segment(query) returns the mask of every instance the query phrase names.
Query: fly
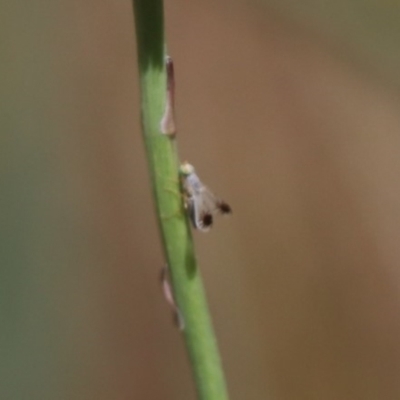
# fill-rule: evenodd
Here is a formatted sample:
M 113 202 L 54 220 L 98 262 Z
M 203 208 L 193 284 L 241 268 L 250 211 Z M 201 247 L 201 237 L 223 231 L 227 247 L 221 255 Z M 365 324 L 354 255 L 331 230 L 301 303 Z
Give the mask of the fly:
M 214 214 L 218 214 L 226 215 L 232 213 L 231 207 L 224 201 L 216 197 L 201 181 L 197 175 L 193 166 L 186 162 L 181 165 L 180 171 L 182 179 L 182 184 L 186 202 L 189 218 L 194 228 L 206 232 L 212 227 Z

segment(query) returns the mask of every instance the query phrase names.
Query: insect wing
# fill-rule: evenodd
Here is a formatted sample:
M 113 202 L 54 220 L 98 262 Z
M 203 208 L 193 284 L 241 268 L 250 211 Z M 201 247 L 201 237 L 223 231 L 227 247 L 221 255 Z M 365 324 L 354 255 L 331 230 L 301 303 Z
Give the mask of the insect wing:
M 216 205 L 219 212 L 224 215 L 231 214 L 232 212 L 232 210 L 229 204 L 222 200 L 217 200 L 217 201 Z
M 191 202 L 191 206 L 189 210 L 193 224 L 197 229 L 204 231 L 208 231 L 211 227 L 213 223 L 213 216 L 215 213 L 226 214 L 231 214 L 231 207 L 225 202 L 219 199 L 206 187 L 202 186 L 201 190 L 197 191 L 192 195 Z
M 204 200 L 204 201 L 207 205 L 207 208 L 211 210 L 213 214 L 214 213 L 217 212 L 223 215 L 230 214 L 232 213 L 232 210 L 228 203 L 216 197 L 207 187 L 203 186 L 202 192 L 202 196 Z
M 208 231 L 211 227 L 213 222 L 212 208 L 206 200 L 204 196 L 205 190 L 204 186 L 196 174 L 193 172 L 184 177 L 183 184 L 187 199 L 187 206 L 190 219 L 194 228 L 204 231 Z
M 196 193 L 191 196 L 188 201 L 188 205 L 189 217 L 192 223 L 195 228 L 205 232 L 209 230 L 213 223 L 213 218 L 212 211 L 207 205 L 204 201 L 204 199 L 201 194 Z

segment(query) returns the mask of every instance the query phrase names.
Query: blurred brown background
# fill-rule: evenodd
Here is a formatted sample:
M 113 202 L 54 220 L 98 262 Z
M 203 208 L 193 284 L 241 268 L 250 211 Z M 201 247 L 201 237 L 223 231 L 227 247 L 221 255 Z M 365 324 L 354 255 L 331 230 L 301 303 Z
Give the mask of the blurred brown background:
M 400 274 L 399 97 L 399 2 L 360 1 L 198 1 L 166 0 L 166 23 L 169 51 L 176 63 L 180 156 L 194 164 L 207 185 L 233 205 L 234 217 L 217 221 L 215 229 L 207 235 L 194 233 L 232 400 L 273 399 L 400 399 Z M 154 214 L 140 130 L 135 42 L 131 1 L 0 2 L 0 113 L 1 143 L 0 398 L 15 400 L 195 399 L 194 390 L 183 343 L 161 294 L 157 279 L 163 260 Z

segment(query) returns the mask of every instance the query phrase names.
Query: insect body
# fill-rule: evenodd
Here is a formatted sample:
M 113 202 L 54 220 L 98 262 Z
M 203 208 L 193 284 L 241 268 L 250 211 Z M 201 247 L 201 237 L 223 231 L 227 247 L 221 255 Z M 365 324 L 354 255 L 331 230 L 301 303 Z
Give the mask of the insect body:
M 213 217 L 216 213 L 223 214 L 231 214 L 232 212 L 231 207 L 225 202 L 216 197 L 200 180 L 195 171 L 194 167 L 186 162 L 180 166 L 180 171 L 182 179 L 182 183 L 186 201 L 186 205 L 189 215 L 193 227 L 202 231 L 208 231 L 211 227 L 213 223 Z

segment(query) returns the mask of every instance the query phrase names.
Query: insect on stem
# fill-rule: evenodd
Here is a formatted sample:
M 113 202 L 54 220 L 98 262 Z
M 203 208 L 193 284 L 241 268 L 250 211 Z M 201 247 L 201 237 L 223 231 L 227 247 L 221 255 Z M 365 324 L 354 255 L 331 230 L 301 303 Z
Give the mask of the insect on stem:
M 229 204 L 214 195 L 202 182 L 196 173 L 194 167 L 185 161 L 180 167 L 180 172 L 186 199 L 186 207 L 188 211 L 189 218 L 194 228 L 204 232 L 209 231 L 213 224 L 215 214 L 227 215 L 232 213 L 232 210 Z
M 165 62 L 166 71 L 167 79 L 166 90 L 166 94 L 165 111 L 160 123 L 160 127 L 161 133 L 169 136 L 174 137 L 176 133 L 175 112 L 174 102 L 175 98 L 175 86 L 174 67 L 172 59 L 170 56 L 167 56 Z

